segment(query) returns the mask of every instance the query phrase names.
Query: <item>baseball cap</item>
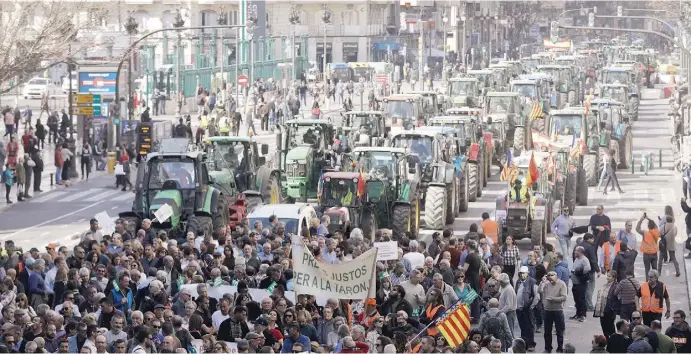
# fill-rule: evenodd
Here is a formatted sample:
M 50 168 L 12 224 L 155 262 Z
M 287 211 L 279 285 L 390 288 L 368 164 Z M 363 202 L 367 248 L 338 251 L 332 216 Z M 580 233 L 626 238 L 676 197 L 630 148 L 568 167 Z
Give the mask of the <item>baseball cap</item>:
M 165 309 L 165 306 L 162 304 L 156 304 L 154 308 L 155 309 Z
M 33 247 L 34 248 L 31 248 L 29 252 L 31 253 L 32 252 L 37 252 L 38 254 L 39 250 L 37 248 Z
M 260 317 L 251 323 L 255 324 L 253 325 L 257 325 L 268 326 L 268 321 L 267 323 L 266 319 Z
M 32 266 L 35 262 L 34 258 L 28 257 L 24 262 L 26 266 Z
M 237 348 L 240 350 L 248 350 L 249 348 L 249 344 L 247 340 L 241 340 L 237 341 Z
M 556 271 L 550 271 L 546 274 L 549 276 L 553 276 L 552 275 L 556 276 L 557 275 Z
M 260 338 L 262 337 L 258 334 L 254 332 L 249 332 L 245 337 L 246 340 L 251 340 Z
M 529 273 L 529 268 L 526 266 L 521 266 L 519 270 L 519 273 Z

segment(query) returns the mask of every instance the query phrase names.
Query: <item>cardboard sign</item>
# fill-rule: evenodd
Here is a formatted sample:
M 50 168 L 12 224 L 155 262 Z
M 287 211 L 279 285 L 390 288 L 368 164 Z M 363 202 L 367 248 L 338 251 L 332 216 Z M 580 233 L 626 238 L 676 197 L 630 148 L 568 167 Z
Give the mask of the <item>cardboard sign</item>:
M 377 250 L 377 261 L 396 260 L 398 259 L 398 245 L 397 241 L 390 241 L 388 242 L 374 242 L 374 246 Z
M 507 211 L 503 209 L 498 209 L 496 210 L 495 211 L 495 220 L 499 221 L 500 220 L 505 220 L 507 216 Z
M 112 218 L 108 215 L 106 211 L 102 211 L 93 217 L 97 220 L 103 234 L 111 234 L 114 232 L 114 228 L 115 226 Z
M 157 221 L 160 223 L 166 222 L 173 214 L 173 210 L 171 206 L 169 204 L 165 204 L 153 213 Z
M 543 220 L 545 219 L 546 207 L 544 206 L 535 206 L 534 209 L 534 220 Z

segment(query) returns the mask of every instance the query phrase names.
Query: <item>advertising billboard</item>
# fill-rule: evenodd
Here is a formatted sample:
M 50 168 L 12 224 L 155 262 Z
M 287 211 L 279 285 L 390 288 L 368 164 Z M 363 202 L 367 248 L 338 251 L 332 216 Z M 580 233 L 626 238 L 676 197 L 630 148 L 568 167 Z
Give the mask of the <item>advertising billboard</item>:
M 83 94 L 92 94 L 115 95 L 117 75 L 115 71 L 109 72 L 81 71 L 78 74 L 78 85 L 79 90 L 78 93 Z

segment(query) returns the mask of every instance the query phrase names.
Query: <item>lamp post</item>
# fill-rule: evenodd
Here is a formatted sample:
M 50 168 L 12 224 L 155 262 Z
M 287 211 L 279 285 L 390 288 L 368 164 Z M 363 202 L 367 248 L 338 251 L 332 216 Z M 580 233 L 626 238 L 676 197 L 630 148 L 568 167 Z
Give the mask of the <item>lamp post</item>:
M 221 84 L 222 92 L 225 92 L 225 74 L 224 61 L 226 57 L 225 52 L 226 44 L 226 40 L 222 38 L 221 51 L 223 54 L 221 58 Z M 224 7 L 221 7 L 221 13 L 217 20 L 218 25 L 228 25 L 228 16 L 226 11 Z M 222 28 L 221 32 L 223 37 L 224 30 Z M 214 53 L 214 57 L 215 57 L 217 53 Z M 225 101 L 225 94 L 223 98 Z
M 184 98 L 184 91 L 182 87 L 181 76 L 181 62 L 184 57 L 180 52 L 182 48 L 181 41 L 181 30 L 185 23 L 179 8 L 177 9 L 175 18 L 172 24 L 175 29 L 177 34 L 176 51 L 176 117 L 179 118 L 182 116 L 181 111 Z
M 323 74 L 324 72 L 323 79 L 323 87 L 325 99 L 326 100 L 328 99 L 327 88 L 327 71 L 328 73 L 326 60 L 327 46 L 326 38 L 327 30 L 327 25 L 331 23 L 331 13 L 326 3 L 323 7 L 322 19 L 324 27 L 323 36 Z
M 291 51 L 292 63 L 292 79 L 294 83 L 297 80 L 296 63 L 296 45 L 295 38 L 296 26 L 300 24 L 300 18 L 295 4 L 292 4 L 291 7 L 289 21 L 291 25 L 292 29 L 292 36 L 291 43 L 292 47 Z
M 466 25 L 467 19 L 464 12 L 462 16 L 461 15 L 462 28 L 463 26 L 462 33 L 463 33 L 462 38 L 463 58 L 463 64 L 466 69 L 466 73 L 467 71 L 467 61 L 466 34 Z
M 128 75 L 127 79 L 128 91 L 128 121 L 134 114 L 133 110 L 134 110 L 133 103 L 131 102 L 132 98 L 132 70 L 133 72 L 132 63 L 132 53 L 129 53 L 128 58 Z M 138 33 L 138 24 L 133 16 L 133 12 L 130 12 L 126 22 L 124 26 L 129 38 L 130 46 L 132 41 L 132 36 Z M 129 109 L 130 106 L 132 109 Z
M 257 16 L 257 5 L 249 5 L 247 8 L 247 17 L 246 30 L 247 38 L 250 43 L 250 53 L 249 57 L 250 65 L 250 87 L 254 81 L 254 43 L 253 39 L 254 31 L 257 26 L 258 21 Z
M 447 14 L 444 10 L 442 17 L 442 21 L 443 25 L 442 28 L 443 34 L 442 49 L 443 53 L 442 60 L 442 64 L 441 68 L 442 72 L 441 74 L 442 78 L 442 82 L 444 82 L 445 76 L 445 67 L 444 69 L 446 52 L 447 32 L 447 26 L 449 19 Z

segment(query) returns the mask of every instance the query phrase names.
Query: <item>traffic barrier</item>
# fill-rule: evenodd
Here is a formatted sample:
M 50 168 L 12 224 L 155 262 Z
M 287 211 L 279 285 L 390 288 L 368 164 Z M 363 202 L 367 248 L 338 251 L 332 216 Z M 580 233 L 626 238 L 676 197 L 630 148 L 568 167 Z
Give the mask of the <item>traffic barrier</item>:
M 54 184 L 54 174 L 52 173 L 49 174 L 50 178 L 50 186 L 52 187 Z
M 631 173 L 632 175 L 635 174 L 635 156 L 632 156 L 631 163 Z

